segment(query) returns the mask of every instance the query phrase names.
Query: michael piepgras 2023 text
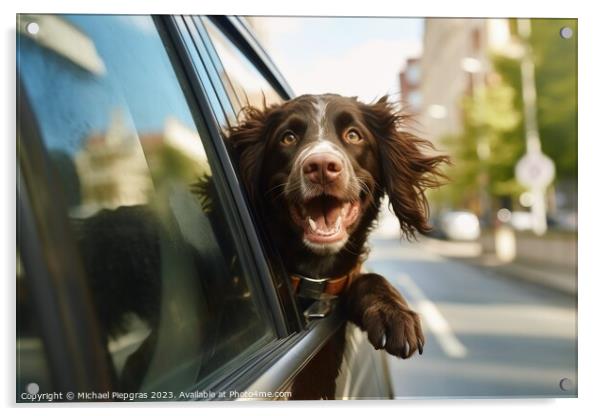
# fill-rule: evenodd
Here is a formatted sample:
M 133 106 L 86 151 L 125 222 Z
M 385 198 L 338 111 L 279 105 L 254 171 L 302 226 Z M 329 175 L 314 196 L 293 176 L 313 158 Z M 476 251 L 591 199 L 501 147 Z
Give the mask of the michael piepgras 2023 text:
M 38 393 L 34 394 L 28 393 L 21 393 L 21 401 L 40 402 L 71 401 L 120 401 L 171 400 L 230 400 L 275 399 L 290 398 L 291 392 L 253 391 L 244 391 L 240 392 L 235 390 L 227 391 L 204 391 L 183 392 L 175 393 L 170 391 L 158 392 L 119 392 L 115 391 L 91 392 L 68 392 Z

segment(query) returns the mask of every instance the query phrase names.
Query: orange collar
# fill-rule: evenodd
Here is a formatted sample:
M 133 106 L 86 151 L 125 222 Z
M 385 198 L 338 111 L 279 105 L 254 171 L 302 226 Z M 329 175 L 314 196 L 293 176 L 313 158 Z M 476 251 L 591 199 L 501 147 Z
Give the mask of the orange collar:
M 294 294 L 303 297 L 316 299 L 331 298 L 340 295 L 351 283 L 353 279 L 361 271 L 361 262 L 349 272 L 342 276 L 334 278 L 312 278 L 296 274 L 291 275 L 291 285 Z

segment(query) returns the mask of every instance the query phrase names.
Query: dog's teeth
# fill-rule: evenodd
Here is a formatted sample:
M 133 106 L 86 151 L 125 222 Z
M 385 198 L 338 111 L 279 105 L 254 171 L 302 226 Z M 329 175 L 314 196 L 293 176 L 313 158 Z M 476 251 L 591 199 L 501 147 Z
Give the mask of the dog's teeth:
M 383 348 L 384 348 L 386 344 L 387 338 L 386 334 L 383 334 L 380 341 L 380 346 L 378 347 Z
M 338 233 L 341 229 L 342 221 L 342 217 L 343 216 L 339 215 L 336 221 L 334 228 L 334 232 Z
M 309 223 L 311 230 L 315 232 L 318 229 L 317 226 L 316 222 L 310 217 L 309 218 Z

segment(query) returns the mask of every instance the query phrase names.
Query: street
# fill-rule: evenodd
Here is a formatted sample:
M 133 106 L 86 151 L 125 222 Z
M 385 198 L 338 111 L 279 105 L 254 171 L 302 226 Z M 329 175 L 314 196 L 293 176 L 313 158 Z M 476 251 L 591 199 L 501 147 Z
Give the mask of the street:
M 401 242 L 400 238 L 384 238 L 380 235 L 371 240 L 372 251 L 365 268 L 387 277 L 421 316 L 426 339 L 425 353 L 405 361 L 389 355 L 390 372 L 395 398 L 425 397 L 575 397 L 577 392 L 576 298 L 559 292 L 509 277 L 457 260 L 451 260 L 433 252 L 426 244 Z

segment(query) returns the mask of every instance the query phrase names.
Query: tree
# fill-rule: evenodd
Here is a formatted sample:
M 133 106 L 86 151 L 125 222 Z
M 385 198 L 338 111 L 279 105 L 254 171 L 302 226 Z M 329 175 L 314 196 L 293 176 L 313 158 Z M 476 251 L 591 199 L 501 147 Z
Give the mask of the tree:
M 452 155 L 453 165 L 446 174 L 452 179 L 449 185 L 433 195 L 436 201 L 449 203 L 454 207 L 467 207 L 479 212 L 478 201 L 479 190 L 483 187 L 498 205 L 510 206 L 524 190 L 514 179 L 514 166 L 525 151 L 525 140 L 520 63 L 517 59 L 499 55 L 490 55 L 493 69 L 484 88 L 465 98 L 461 104 L 464 111 L 464 129 L 461 135 L 442 140 Z M 534 57 L 537 98 L 537 113 L 542 149 L 556 164 L 557 180 L 576 184 L 577 170 L 577 58 L 576 20 L 566 19 L 534 19 L 532 23 L 532 31 L 530 39 Z M 564 39 L 559 36 L 562 27 L 572 28 L 574 35 L 572 39 Z M 483 143 L 487 144 L 489 151 L 478 153 L 479 146 L 484 147 Z M 516 21 L 511 21 L 511 30 L 516 38 Z
M 473 96 L 466 96 L 462 103 L 464 117 L 463 121 L 464 129 L 462 135 L 445 137 L 442 142 L 452 154 L 453 164 L 446 173 L 452 180 L 448 186 L 442 190 L 443 194 L 438 196 L 439 200 L 451 201 L 453 206 L 467 206 L 479 212 L 479 207 L 474 205 L 479 193 L 484 190 L 489 196 L 500 197 L 517 194 L 520 190 L 514 179 L 514 164 L 524 151 L 523 136 L 516 133 L 522 117 L 515 107 L 516 91 L 498 76 L 493 76 L 487 86 L 476 90 Z
M 577 176 L 577 19 L 533 19 L 531 40 L 534 54 L 536 78 L 536 85 L 538 96 L 538 119 L 543 151 L 555 161 L 558 180 L 576 180 Z M 562 39 L 559 34 L 562 27 L 568 27 L 572 29 L 574 36 L 569 39 Z

